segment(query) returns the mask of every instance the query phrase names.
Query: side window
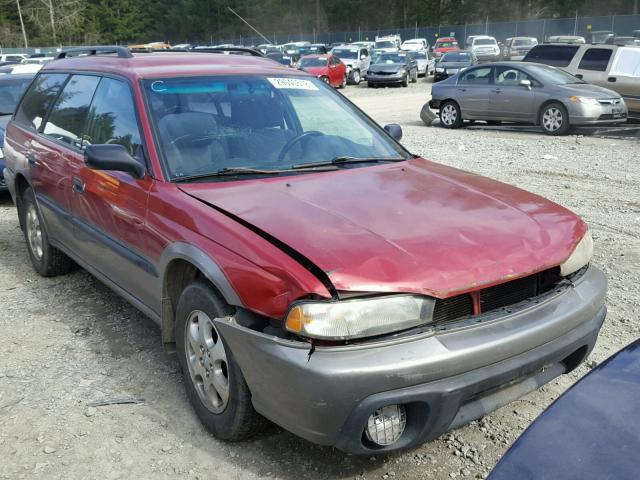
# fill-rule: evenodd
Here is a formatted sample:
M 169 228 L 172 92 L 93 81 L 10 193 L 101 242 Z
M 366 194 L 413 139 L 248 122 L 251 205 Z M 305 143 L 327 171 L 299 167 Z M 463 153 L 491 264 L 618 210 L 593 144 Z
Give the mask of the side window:
M 552 66 L 561 67 L 567 67 L 573 59 L 579 47 L 577 46 L 549 45 L 541 45 L 533 48 L 527 55 L 525 61 L 532 62 L 541 63 Z
M 612 54 L 612 49 L 596 48 L 589 48 L 584 54 L 579 65 L 579 69 L 595 71 L 606 71 L 610 59 Z
M 460 84 L 473 85 L 487 85 L 491 83 L 491 74 L 492 70 L 491 67 L 483 67 L 479 68 L 476 68 L 467 72 L 460 77 L 459 82 Z
M 368 53 L 369 52 L 365 49 L 362 49 L 360 54 L 361 58 L 362 56 L 367 57 L 369 56 Z
M 25 95 L 15 116 L 15 121 L 20 124 L 32 128 L 39 129 L 45 116 L 60 92 L 68 76 L 65 74 L 41 74 L 35 80 Z
M 97 76 L 74 75 L 67 83 L 58 98 L 44 128 L 43 133 L 47 136 L 63 142 L 78 148 L 82 147 L 82 136 L 85 131 L 87 115 L 96 88 L 101 78 Z
M 511 67 L 501 66 L 497 66 L 494 70 L 494 83 L 498 86 L 519 86 L 521 80 L 528 80 L 532 81 L 531 77 L 522 71 Z
M 89 111 L 85 139 L 85 144 L 119 144 L 125 146 L 131 155 L 141 159 L 141 137 L 135 112 L 134 99 L 128 84 L 123 81 L 107 78 L 103 78 L 99 85 Z

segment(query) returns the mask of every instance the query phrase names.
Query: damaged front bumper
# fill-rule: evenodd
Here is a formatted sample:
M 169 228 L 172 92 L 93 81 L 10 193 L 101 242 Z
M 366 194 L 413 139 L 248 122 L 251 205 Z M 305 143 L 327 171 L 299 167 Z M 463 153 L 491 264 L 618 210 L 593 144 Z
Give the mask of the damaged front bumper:
M 574 368 L 585 359 L 592 349 L 605 316 L 606 277 L 592 265 L 580 278 L 544 296 L 516 306 L 439 327 L 432 331 L 385 340 L 339 347 L 318 347 L 311 353 L 308 344 L 267 335 L 221 319 L 214 320 L 240 366 L 252 394 L 253 405 L 259 413 L 293 433 L 318 444 L 329 445 L 358 454 L 374 454 L 410 447 L 436 438 L 443 433 L 488 413 Z M 383 447 L 371 444 L 363 434 L 368 418 L 376 409 L 393 404 L 405 405 L 407 424 L 405 431 L 396 443 Z

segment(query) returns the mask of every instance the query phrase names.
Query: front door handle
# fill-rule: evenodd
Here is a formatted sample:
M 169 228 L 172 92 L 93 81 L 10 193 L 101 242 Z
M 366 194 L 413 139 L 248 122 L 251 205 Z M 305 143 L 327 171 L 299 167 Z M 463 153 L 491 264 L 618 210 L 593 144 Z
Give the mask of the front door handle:
M 78 177 L 74 177 L 73 180 L 72 186 L 72 190 L 76 193 L 83 194 L 85 190 L 85 185 L 82 180 Z
M 458 91 L 465 92 L 466 92 L 466 90 L 468 89 L 459 87 L 458 90 Z
M 499 88 L 495 88 L 497 89 L 493 89 L 492 92 L 495 93 L 501 93 L 501 89 Z
M 580 79 L 583 79 L 583 75 L 581 74 L 576 74 L 575 76 Z
M 609 82 L 615 83 L 617 80 L 617 78 L 615 77 L 608 77 L 607 81 L 608 79 L 608 83 Z

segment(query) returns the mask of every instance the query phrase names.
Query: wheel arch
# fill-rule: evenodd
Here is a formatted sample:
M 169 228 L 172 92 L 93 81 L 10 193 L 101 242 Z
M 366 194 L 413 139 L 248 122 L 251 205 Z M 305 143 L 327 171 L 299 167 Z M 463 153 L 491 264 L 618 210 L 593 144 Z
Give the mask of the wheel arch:
M 542 103 L 538 110 L 535 120 L 535 125 L 541 125 L 541 121 L 540 121 L 543 110 L 549 105 L 554 103 L 558 103 L 562 105 L 566 110 L 567 111 L 567 115 L 569 115 L 569 109 L 567 105 L 562 101 L 557 99 L 548 99 Z
M 203 280 L 210 284 L 217 295 L 229 305 L 242 307 L 244 304 L 219 265 L 204 252 L 194 245 L 180 242 L 171 245 L 164 251 L 160 261 L 161 267 L 162 288 L 161 323 L 162 341 L 168 351 L 173 350 L 175 343 L 174 329 L 176 308 L 180 295 L 186 286 L 196 280 Z

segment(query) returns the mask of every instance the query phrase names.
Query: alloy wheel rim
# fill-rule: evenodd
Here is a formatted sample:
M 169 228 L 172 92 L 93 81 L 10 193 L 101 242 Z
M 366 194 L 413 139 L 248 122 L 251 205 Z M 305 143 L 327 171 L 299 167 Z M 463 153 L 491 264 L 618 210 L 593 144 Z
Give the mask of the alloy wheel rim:
M 444 107 L 442 111 L 442 122 L 446 125 L 451 125 L 456 121 L 457 117 L 457 112 L 455 108 L 451 105 L 449 104 Z
M 543 125 L 546 130 L 551 131 L 555 131 L 562 127 L 563 120 L 563 116 L 561 110 L 555 107 L 553 107 L 546 110 L 543 116 Z
M 27 209 L 25 225 L 29 247 L 34 257 L 39 261 L 43 255 L 43 245 L 42 230 L 37 212 L 35 207 L 33 204 L 29 204 Z
M 360 79 L 360 77 L 359 72 L 355 71 L 354 70 L 353 77 L 354 83 L 359 83 Z
M 185 343 L 188 367 L 191 380 L 201 401 L 208 410 L 215 414 L 221 414 L 225 409 L 229 400 L 229 372 L 226 351 L 221 338 L 209 315 L 197 309 L 190 314 L 185 326 Z

